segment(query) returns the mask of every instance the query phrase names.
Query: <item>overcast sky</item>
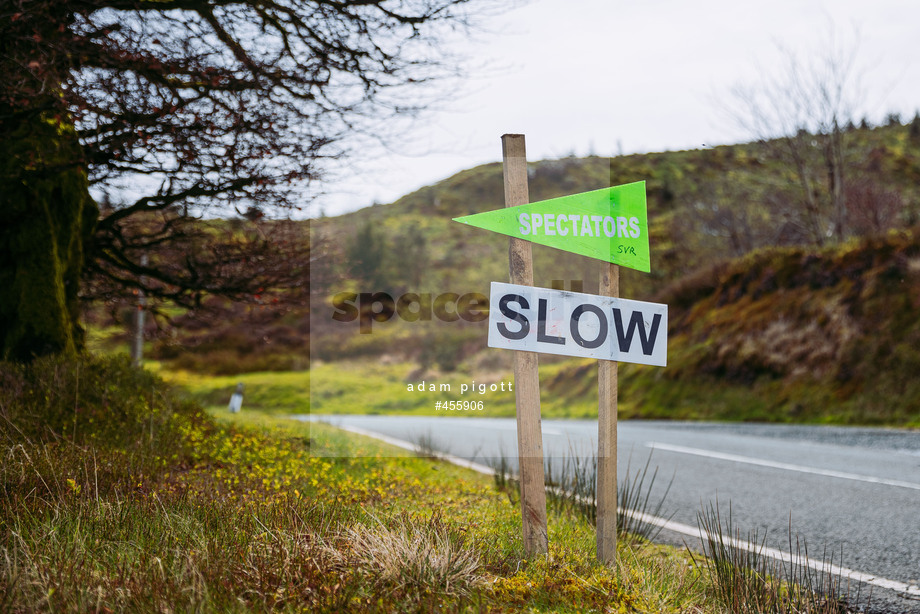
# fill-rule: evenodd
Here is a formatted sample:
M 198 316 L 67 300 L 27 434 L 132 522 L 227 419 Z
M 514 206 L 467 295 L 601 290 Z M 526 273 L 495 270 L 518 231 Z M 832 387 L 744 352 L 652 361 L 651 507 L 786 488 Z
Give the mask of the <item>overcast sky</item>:
M 505 133 L 525 133 L 529 161 L 589 154 L 603 155 L 696 148 L 751 139 L 727 117 L 719 101 L 729 99 L 732 86 L 742 81 L 751 82 L 779 64 L 780 46 L 794 51 L 801 57 L 818 52 L 833 30 L 843 46 L 856 49 L 863 105 L 859 113 L 879 122 L 890 112 L 898 112 L 908 121 L 920 106 L 920 0 L 778 0 L 749 2 L 745 0 L 533 0 L 489 20 L 488 31 L 478 35 L 474 43 L 458 41 L 451 50 L 468 58 L 472 64 L 490 66 L 464 79 L 464 95 L 421 118 L 414 131 L 392 142 L 393 152 L 370 159 L 353 158 L 312 208 L 312 214 L 335 215 L 377 203 L 389 203 L 409 192 L 476 165 L 501 160 L 500 136 Z

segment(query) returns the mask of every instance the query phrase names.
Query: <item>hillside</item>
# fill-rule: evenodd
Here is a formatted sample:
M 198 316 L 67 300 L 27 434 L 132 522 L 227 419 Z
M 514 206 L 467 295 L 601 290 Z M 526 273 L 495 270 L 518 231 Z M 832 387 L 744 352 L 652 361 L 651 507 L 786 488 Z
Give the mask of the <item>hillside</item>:
M 669 366 L 663 369 L 621 364 L 621 412 L 624 417 L 649 418 L 732 419 L 909 425 L 920 426 L 920 317 L 920 228 L 815 252 L 799 248 L 763 250 L 727 264 L 715 265 L 660 292 L 654 300 L 669 304 Z M 564 367 L 546 384 L 546 395 L 562 395 L 594 371 L 594 366 L 585 362 Z
M 759 247 L 804 244 L 802 238 L 782 228 L 795 226 L 794 212 L 789 211 L 798 197 L 795 174 L 775 142 L 719 146 L 697 150 L 628 155 L 611 158 L 597 157 L 536 161 L 529 164 L 530 199 L 534 201 L 642 180 L 646 180 L 653 269 L 651 275 L 624 271 L 624 294 L 645 298 L 669 283 L 715 261 L 739 257 Z M 377 205 L 338 217 L 316 220 L 313 229 L 314 242 L 329 257 L 314 270 L 314 277 L 337 281 L 354 280 L 353 257 L 347 251 L 363 229 L 369 228 L 386 249 L 375 262 L 376 280 L 396 288 L 422 285 L 479 284 L 504 277 L 506 245 L 495 235 L 451 223 L 452 218 L 503 207 L 502 164 L 493 163 L 466 170 L 431 186 L 427 186 L 388 205 Z M 895 227 L 906 227 L 920 221 L 920 118 L 910 126 L 898 125 L 853 131 L 847 135 L 850 144 L 847 191 L 855 235 L 869 235 Z M 534 272 L 542 280 L 582 278 L 592 283 L 596 276 L 592 262 L 535 245 Z M 810 160 L 810 179 L 815 180 L 825 173 L 820 160 Z M 874 227 L 864 217 L 885 214 Z M 421 252 L 409 248 L 421 239 L 426 245 Z M 828 190 L 816 182 L 810 188 L 816 193 Z
M 313 269 L 311 338 L 313 355 L 326 360 L 393 351 L 395 341 L 403 354 L 416 360 L 422 352 L 420 339 L 444 338 L 457 351 L 481 349 L 479 326 L 417 322 L 411 327 L 399 326 L 397 317 L 373 327 L 374 335 L 354 336 L 356 327 L 333 321 L 332 297 L 341 292 L 386 292 L 395 298 L 405 293 L 487 293 L 490 281 L 507 279 L 507 240 L 502 236 L 451 222 L 451 218 L 503 207 L 501 164 L 496 163 L 473 168 L 408 195 L 389 205 L 378 205 L 338 217 L 315 220 L 312 233 L 316 257 Z M 679 280 L 717 262 L 727 261 L 766 247 L 798 244 L 795 234 L 782 231 L 795 226 L 792 213 L 776 204 L 780 195 L 791 203 L 796 197 L 787 166 L 771 144 L 754 143 L 687 151 L 632 155 L 613 158 L 589 157 L 534 162 L 529 165 L 530 200 L 540 200 L 640 180 L 647 182 L 652 274 L 621 270 L 621 296 L 647 300 Z M 852 132 L 852 151 L 866 154 L 851 162 L 849 190 L 852 216 L 887 213 L 888 217 L 876 229 L 854 222 L 853 235 L 879 235 L 891 228 L 909 227 L 920 220 L 920 124 L 916 127 L 894 126 Z M 533 249 L 535 285 L 549 287 L 556 281 L 581 281 L 585 292 L 597 291 L 598 262 L 535 244 Z

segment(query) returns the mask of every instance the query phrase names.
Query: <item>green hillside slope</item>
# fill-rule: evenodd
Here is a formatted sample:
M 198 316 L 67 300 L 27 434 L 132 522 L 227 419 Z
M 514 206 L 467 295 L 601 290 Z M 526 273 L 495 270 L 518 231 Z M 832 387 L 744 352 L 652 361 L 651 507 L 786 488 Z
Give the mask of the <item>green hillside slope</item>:
M 920 426 L 920 269 L 920 229 L 914 229 L 816 252 L 799 249 L 768 249 L 727 264 L 712 267 L 663 290 L 656 299 L 669 305 L 669 366 L 663 369 L 621 365 L 621 397 L 624 415 L 631 417 L 732 419 L 910 425 Z M 571 365 L 550 382 L 547 394 L 559 394 L 585 376 L 584 365 Z

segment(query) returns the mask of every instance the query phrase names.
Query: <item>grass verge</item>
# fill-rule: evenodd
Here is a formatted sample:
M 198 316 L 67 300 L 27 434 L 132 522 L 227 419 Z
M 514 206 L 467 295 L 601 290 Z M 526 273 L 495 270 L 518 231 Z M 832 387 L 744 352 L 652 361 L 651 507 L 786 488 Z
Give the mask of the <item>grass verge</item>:
M 420 374 L 412 363 L 385 363 L 364 359 L 314 365 L 310 371 L 261 372 L 230 376 L 215 376 L 182 371 L 161 370 L 163 378 L 189 391 L 193 399 L 210 408 L 225 408 L 238 382 L 244 384 L 244 408 L 274 413 L 416 415 L 447 415 L 508 418 L 516 415 L 511 371 L 471 373 L 430 371 Z M 750 385 L 740 385 L 706 376 L 671 379 L 661 368 L 621 363 L 619 411 L 620 419 L 652 419 L 746 421 L 852 425 L 858 424 L 920 429 L 918 413 L 860 413 L 858 398 L 843 402 L 829 392 L 830 388 L 799 382 L 794 385 L 780 380 L 760 380 Z M 549 362 L 540 367 L 541 390 L 541 416 L 545 419 L 597 419 L 596 360 L 571 359 Z M 482 409 L 449 411 L 435 409 L 437 401 L 480 404 Z
M 722 612 L 737 600 L 724 584 L 739 575 L 718 576 L 719 560 L 697 562 L 688 552 L 653 545 L 641 537 L 619 540 L 618 564 L 610 567 L 596 563 L 594 527 L 581 509 L 562 504 L 549 508 L 549 554 L 528 559 L 522 551 L 520 507 L 508 489 L 495 489 L 492 478 L 339 431 L 328 425 L 298 422 L 253 411 L 215 416 L 177 399 L 156 376 L 130 368 L 124 359 L 45 359 L 27 367 L 0 365 L 0 566 L 0 610 L 13 612 L 70 611 L 117 611 L 506 612 Z M 633 492 L 640 493 L 654 477 L 646 468 L 635 473 Z M 649 501 L 640 494 L 631 499 L 648 510 Z
M 550 513 L 550 554 L 528 560 L 522 551 L 519 507 L 494 488 L 490 478 L 343 433 L 325 425 L 300 423 L 251 411 L 213 418 L 173 398 L 156 379 L 117 360 L 49 362 L 31 370 L 2 366 L 5 383 L 0 401 L 3 464 L 0 478 L 0 611 L 216 611 L 407 612 L 430 611 L 704 611 L 711 606 L 700 572 L 686 553 L 645 544 L 623 544 L 620 565 L 611 569 L 594 561 L 594 529 L 582 516 L 561 511 Z M 115 432 L 117 424 L 128 425 L 112 440 L 93 434 Z M 37 410 L 61 417 L 52 427 Z M 78 425 L 72 429 L 74 406 Z

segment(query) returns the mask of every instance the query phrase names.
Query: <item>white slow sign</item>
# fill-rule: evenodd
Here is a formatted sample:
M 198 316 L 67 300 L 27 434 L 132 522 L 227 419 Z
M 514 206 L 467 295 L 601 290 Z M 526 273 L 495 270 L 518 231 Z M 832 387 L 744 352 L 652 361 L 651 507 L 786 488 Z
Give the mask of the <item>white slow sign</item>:
M 535 287 L 492 282 L 491 287 L 488 347 L 627 362 L 660 366 L 666 366 L 667 354 L 667 305 Z

